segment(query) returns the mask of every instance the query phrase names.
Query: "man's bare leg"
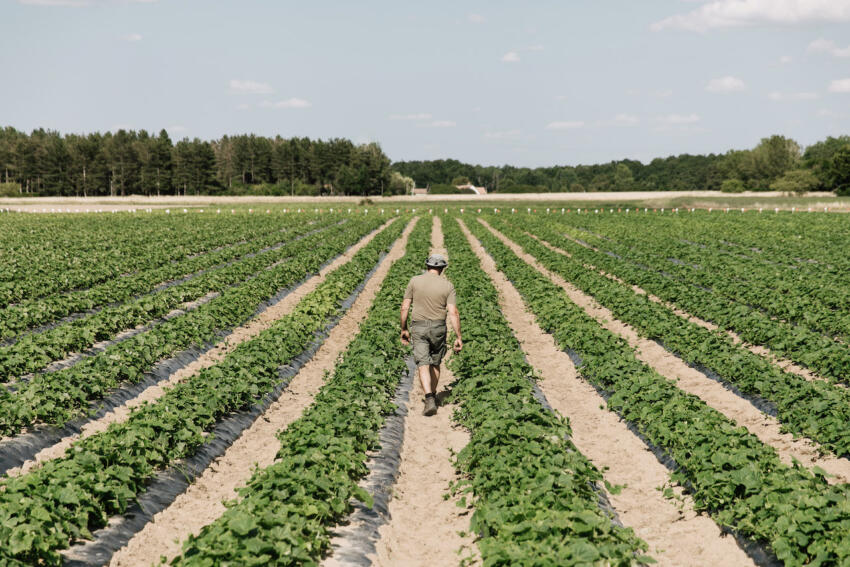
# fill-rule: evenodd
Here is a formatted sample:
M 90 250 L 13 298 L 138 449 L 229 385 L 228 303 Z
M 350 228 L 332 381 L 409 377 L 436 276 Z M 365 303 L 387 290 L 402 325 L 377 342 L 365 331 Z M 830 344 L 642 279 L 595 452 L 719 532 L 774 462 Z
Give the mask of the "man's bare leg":
M 432 378 L 431 372 L 430 370 L 432 367 L 428 365 L 418 366 L 418 372 L 420 380 L 424 393 L 427 394 L 434 393 L 435 389 L 436 383 Z
M 437 387 L 440 375 L 440 365 L 430 365 L 429 368 L 430 374 L 430 378 L 431 392 L 436 394 L 437 390 Z

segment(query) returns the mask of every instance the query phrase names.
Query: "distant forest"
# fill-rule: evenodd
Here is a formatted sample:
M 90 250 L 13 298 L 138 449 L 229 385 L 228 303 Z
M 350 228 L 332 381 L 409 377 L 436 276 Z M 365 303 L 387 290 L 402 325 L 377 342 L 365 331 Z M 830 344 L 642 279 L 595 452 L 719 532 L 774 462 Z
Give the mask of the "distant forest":
M 581 192 L 620 191 L 715 190 L 738 192 L 746 190 L 775 190 L 802 193 L 814 190 L 835 191 L 840 194 L 850 194 L 850 136 L 832 137 L 803 149 L 794 140 L 775 135 L 764 139 L 752 150 L 733 150 L 724 154 L 692 155 L 687 154 L 654 159 L 646 165 L 634 160 L 622 160 L 595 165 L 561 166 L 530 168 L 470 165 L 451 159 L 442 160 L 397 162 L 392 165 L 394 170 L 415 180 L 418 186 L 430 185 L 432 193 L 457 193 L 455 186 L 469 182 L 484 187 L 490 192 Z
M 830 137 L 804 149 L 793 140 L 777 135 L 765 138 L 752 150 L 733 150 L 724 154 L 682 155 L 655 159 L 645 165 L 635 160 L 621 160 L 603 164 L 530 168 L 472 165 L 451 159 L 392 163 L 377 143 L 357 145 L 347 139 L 271 138 L 248 134 L 222 137 L 211 141 L 185 138 L 174 143 L 164 129 L 155 135 L 143 130 L 119 130 L 115 133 L 65 134 L 40 128 L 28 134 L 9 127 L 0 129 L 0 195 L 67 196 L 178 195 L 224 194 L 231 195 L 383 195 L 409 193 L 413 186 L 430 187 L 432 193 L 457 193 L 455 186 L 468 182 L 487 187 L 488 192 L 575 192 L 649 190 L 775 190 L 802 193 L 813 190 L 833 190 L 840 194 L 850 194 L 850 136 Z
M 408 191 L 412 182 L 392 173 L 390 160 L 376 143 L 357 145 L 346 139 L 314 140 L 307 138 L 270 138 L 253 135 L 226 136 L 212 141 L 185 138 L 174 144 L 164 129 L 154 136 L 146 131 L 119 130 L 114 133 L 66 134 L 40 129 L 27 134 L 8 127 L 0 130 L 0 181 L 4 195 L 81 196 L 169 195 L 226 194 L 235 195 L 316 195 L 327 194 L 360 195 L 400 194 Z

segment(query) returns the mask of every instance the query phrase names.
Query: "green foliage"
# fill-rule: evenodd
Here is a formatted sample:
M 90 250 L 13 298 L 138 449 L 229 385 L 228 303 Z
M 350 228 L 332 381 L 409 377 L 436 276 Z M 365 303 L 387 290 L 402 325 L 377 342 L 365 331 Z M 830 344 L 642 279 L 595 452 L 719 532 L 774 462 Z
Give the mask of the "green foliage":
M 460 404 L 455 418 L 472 432 L 470 441 L 457 457 L 457 465 L 467 477 L 454 490 L 471 494 L 475 510 L 471 520 L 471 529 L 478 534 L 478 545 L 485 565 L 502 566 L 527 565 L 629 565 L 652 561 L 639 553 L 648 548 L 630 529 L 617 526 L 599 505 L 598 485 L 602 483 L 602 474 L 572 445 L 568 421 L 545 409 L 533 396 L 531 377 L 533 371 L 525 360 L 519 343 L 499 310 L 497 293 L 453 218 L 442 223 L 452 265 L 450 276 L 462 301 L 461 310 L 464 320 L 464 349 L 449 361 L 456 378 L 452 395 Z
M 245 488 L 240 491 L 241 500 L 233 504 L 223 515 L 185 543 L 182 554 L 171 563 L 182 566 L 231 564 L 235 565 L 258 564 L 293 565 L 316 564 L 329 547 L 330 529 L 350 514 L 355 499 L 371 505 L 371 497 L 356 484 L 366 473 L 367 452 L 376 449 L 378 431 L 394 408 L 392 399 L 402 374 L 407 371 L 404 357 L 410 351 L 398 341 L 398 309 L 406 282 L 421 269 L 421 258 L 427 253 L 431 223 L 421 219 L 411 234 L 406 255 L 392 266 L 358 333 L 307 411 L 278 435 L 281 445 L 273 465 L 255 472 Z
M 808 192 L 817 189 L 820 184 L 818 177 L 811 170 L 797 169 L 786 172 L 786 173 L 771 184 L 771 190 L 792 193 L 800 196 L 804 195 Z
M 843 196 L 850 195 L 850 145 L 846 145 L 835 152 L 829 161 L 827 172 L 831 185 L 835 190 L 837 195 Z
M 429 193 L 437 195 L 454 194 L 461 194 L 461 191 L 454 186 L 455 185 L 438 183 L 430 185 Z
M 206 368 L 167 391 L 157 403 L 142 406 L 125 421 L 80 441 L 62 458 L 53 460 L 26 475 L 0 480 L 0 562 L 20 561 L 30 564 L 61 565 L 59 552 L 79 539 L 91 537 L 91 531 L 104 526 L 110 516 L 122 513 L 156 472 L 194 453 L 206 440 L 205 434 L 223 417 L 258 401 L 280 383 L 279 368 L 305 349 L 332 317 L 339 313 L 341 303 L 363 279 L 401 232 L 403 223 L 396 221 L 300 301 L 294 310 L 252 340 L 242 343 L 216 365 Z M 320 487 L 328 501 L 324 509 L 341 510 L 346 505 L 349 494 L 361 495 L 357 492 L 329 494 L 334 486 L 323 482 Z M 245 535 L 253 529 L 255 519 L 243 516 L 233 520 L 230 526 L 237 534 Z M 375 408 L 367 405 L 357 409 L 369 417 Z M 366 448 L 359 444 L 355 450 L 362 453 Z
M 260 303 L 317 269 L 329 258 L 339 253 L 381 221 L 373 218 L 351 226 L 313 235 L 292 245 L 233 264 L 215 275 L 220 296 L 180 317 L 172 318 L 63 370 L 36 374 L 13 391 L 0 389 L 0 435 L 11 435 L 36 422 L 60 425 L 84 412 L 90 401 L 98 399 L 120 384 L 138 382 L 155 363 L 193 346 L 201 346 L 216 339 L 223 332 L 244 322 L 254 313 Z M 118 313 L 105 310 L 92 317 L 71 322 L 41 334 L 28 335 L 26 339 L 3 349 L 4 374 L 11 378 L 40 368 L 81 344 L 85 345 L 110 336 L 117 329 L 125 328 L 120 307 Z M 133 316 L 149 321 L 145 309 L 156 310 L 168 297 L 141 298 L 125 308 Z
M 316 193 L 305 188 L 319 188 L 319 193 L 342 192 L 349 194 L 380 194 L 390 183 L 389 161 L 377 144 L 354 145 L 351 141 L 342 139 L 314 140 L 307 138 L 269 138 L 252 135 L 227 136 L 211 141 L 183 139 L 174 145 L 164 129 L 156 137 L 145 131 L 119 130 L 115 133 L 61 136 L 58 132 L 39 129 L 28 135 L 10 127 L 0 129 L 0 182 L 20 183 L 24 194 L 92 196 L 105 195 L 220 194 L 311 195 Z M 343 191 L 334 187 L 339 181 L 346 186 Z
M 725 193 L 741 193 L 745 191 L 745 186 L 743 182 L 739 179 L 733 179 L 725 179 L 721 185 L 721 191 Z
M 782 463 L 774 450 L 693 395 L 684 393 L 678 386 L 637 360 L 626 341 L 606 330 L 570 300 L 561 289 L 516 256 L 482 227 L 475 228 L 501 269 L 517 287 L 542 326 L 552 333 L 559 345 L 580 357 L 579 371 L 584 378 L 609 395 L 607 405 L 637 429 L 646 438 L 673 458 L 678 468 L 672 479 L 685 485 L 694 498 L 696 508 L 711 515 L 715 521 L 757 541 L 766 542 L 784 564 L 843 564 L 850 560 L 850 550 L 845 543 L 850 535 L 850 512 L 845 505 L 850 497 L 850 487 L 829 485 L 822 474 Z M 625 314 L 635 314 L 624 319 L 645 329 L 640 317 L 651 320 L 649 324 L 675 333 L 677 328 L 688 328 L 681 319 L 675 324 L 655 319 L 649 305 L 667 310 L 621 284 L 588 270 L 577 258 L 568 258 L 546 248 L 518 230 L 511 230 L 523 247 L 548 267 L 597 298 L 620 318 Z M 679 352 L 687 362 L 705 364 L 705 357 L 717 356 L 716 346 L 723 343 L 718 334 L 714 344 L 695 345 L 704 358 L 698 358 L 695 352 Z M 795 396 L 786 402 L 806 422 L 815 417 L 799 404 L 805 397 Z M 764 378 L 751 367 L 746 372 L 755 383 Z M 740 365 L 745 356 L 740 350 L 729 362 Z M 668 346 L 668 335 L 649 335 Z M 631 305 L 642 305 L 642 313 L 632 309 Z
M 0 197 L 15 197 L 20 196 L 21 192 L 20 184 L 16 183 L 0 183 Z

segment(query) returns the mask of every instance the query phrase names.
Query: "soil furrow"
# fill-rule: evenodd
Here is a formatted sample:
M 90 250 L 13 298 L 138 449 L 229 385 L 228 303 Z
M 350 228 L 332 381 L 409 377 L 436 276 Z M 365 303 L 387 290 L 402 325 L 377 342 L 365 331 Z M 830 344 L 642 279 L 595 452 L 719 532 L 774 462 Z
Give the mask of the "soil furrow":
M 495 263 L 463 223 L 463 229 L 485 272 L 490 276 L 499 292 L 500 308 L 518 339 L 529 362 L 540 374 L 539 386 L 553 408 L 570 419 L 573 441 L 579 450 L 603 471 L 607 482 L 624 486 L 619 494 L 609 494 L 609 499 L 623 524 L 630 527 L 650 545 L 650 554 L 662 565 L 753 565 L 751 559 L 737 545 L 733 538 L 724 536 L 719 528 L 709 517 L 695 514 L 691 500 L 686 496 L 681 496 L 681 502 L 664 498 L 659 488 L 669 483 L 669 471 L 615 413 L 606 410 L 604 400 L 591 385 L 580 378 L 569 356 L 557 347 L 552 336 L 540 329 L 533 314 L 528 311 L 518 291 L 496 267 Z
M 338 358 L 357 333 L 359 324 L 365 317 L 392 264 L 404 254 L 408 237 L 415 223 L 411 222 L 381 263 L 353 304 L 332 330 L 312 359 L 293 378 L 279 399 L 258 419 L 182 494 L 167 508 L 155 516 L 153 521 L 131 539 L 127 545 L 113 555 L 110 565 L 114 567 L 147 564 L 158 561 L 161 556 L 166 556 L 169 560 L 180 553 L 183 541 L 191 534 L 196 534 L 206 525 L 212 522 L 226 510 L 223 502 L 237 497 L 236 490 L 247 482 L 255 466 L 266 467 L 273 463 L 280 444 L 276 437 L 277 432 L 296 420 L 312 402 L 315 395 L 323 384 L 325 375 L 332 370 Z M 329 265 L 321 275 L 322 279 L 335 268 Z M 357 251 L 353 249 L 345 255 L 351 256 Z
M 330 273 L 345 263 L 372 240 L 375 236 L 389 226 L 391 220 L 359 241 L 345 252 L 295 289 L 280 301 L 266 309 L 242 326 L 237 328 L 211 350 L 188 365 L 175 372 L 166 380 L 144 390 L 137 396 L 100 418 L 87 423 L 77 435 L 68 436 L 57 443 L 40 451 L 35 457 L 16 469 L 11 469 L 6 473 L 10 476 L 24 474 L 42 462 L 62 456 L 69 447 L 76 441 L 105 430 L 110 424 L 125 421 L 129 416 L 132 409 L 146 403 L 153 403 L 164 394 L 167 389 L 208 367 L 212 366 L 220 361 L 240 344 L 255 337 L 268 328 L 278 319 L 291 312 L 302 298 L 318 287 Z
M 479 221 L 520 257 L 563 289 L 571 300 L 582 308 L 605 328 L 625 339 L 630 346 L 637 349 L 636 357 L 662 375 L 676 380 L 679 388 L 702 399 L 705 403 L 747 429 L 764 443 L 774 448 L 784 463 L 791 465 L 794 459 L 809 467 L 818 466 L 831 475 L 830 482 L 850 482 L 850 460 L 824 455 L 817 444 L 806 438 L 795 438 L 790 433 L 782 433 L 779 420 L 765 414 L 746 400 L 727 389 L 723 385 L 690 366 L 654 341 L 640 337 L 634 328 L 616 319 L 609 310 L 599 305 L 593 297 L 586 294 L 543 266 L 532 256 L 524 252 L 521 247 L 484 221 Z
M 620 278 L 616 276 L 589 264 L 582 264 L 585 268 L 594 271 L 607 278 L 630 287 L 635 293 L 646 296 L 650 300 L 664 306 L 682 318 L 709 330 L 724 332 L 737 344 L 762 357 L 783 370 L 797 375 L 809 381 L 818 380 L 827 380 L 809 369 L 797 364 L 792 361 L 779 356 L 766 347 L 747 343 L 735 332 L 723 329 L 715 324 L 700 318 L 680 309 L 675 305 L 647 292 L 638 286 L 629 284 Z M 549 243 L 530 233 L 526 233 L 529 237 L 533 238 L 551 250 L 572 259 L 572 254 Z M 569 236 L 565 234 L 563 236 L 581 245 L 598 252 L 599 250 Z M 836 382 L 836 386 L 846 389 L 847 385 Z
M 407 407 L 399 474 L 389 506 L 390 522 L 381 527 L 373 564 L 377 566 L 456 566 L 459 561 L 458 550 L 468 548 L 464 555 L 475 551 L 471 536 L 461 537 L 460 532 L 469 531 L 469 510 L 456 506 L 457 498 L 444 499 L 452 482 L 457 481 L 458 477 L 451 458 L 469 442 L 468 431 L 452 424 L 451 417 L 456 406 L 440 401 L 437 415 L 429 417 L 422 416 L 424 404 L 422 387 L 417 377 Z M 446 255 L 440 218 L 434 215 L 431 242 L 431 252 Z M 437 397 L 443 401 L 448 393 L 447 387 L 455 380 L 451 372 L 443 363 Z M 458 307 L 463 318 L 462 297 Z M 332 560 L 325 563 L 326 567 L 334 564 Z

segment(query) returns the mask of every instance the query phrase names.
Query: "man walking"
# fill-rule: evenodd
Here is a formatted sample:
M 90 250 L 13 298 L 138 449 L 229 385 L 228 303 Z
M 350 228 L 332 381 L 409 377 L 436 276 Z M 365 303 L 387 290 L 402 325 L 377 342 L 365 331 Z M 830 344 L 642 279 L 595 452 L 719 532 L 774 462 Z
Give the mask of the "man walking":
M 454 286 L 441 275 L 447 264 L 446 258 L 439 254 L 433 254 L 426 261 L 426 272 L 411 279 L 406 289 L 401 308 L 401 342 L 406 345 L 412 342 L 414 358 L 419 376 L 425 395 L 425 404 L 424 415 L 431 416 L 437 413 L 436 397 L 435 395 L 440 373 L 440 365 L 446 350 L 446 337 L 447 333 L 446 320 L 448 314 L 456 337 L 453 347 L 455 352 L 462 350 L 462 344 L 459 314 L 456 305 L 456 296 Z M 412 307 L 410 331 L 408 331 L 407 321 L 412 303 Z

